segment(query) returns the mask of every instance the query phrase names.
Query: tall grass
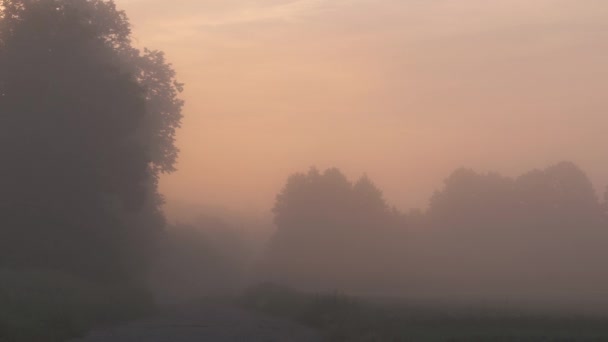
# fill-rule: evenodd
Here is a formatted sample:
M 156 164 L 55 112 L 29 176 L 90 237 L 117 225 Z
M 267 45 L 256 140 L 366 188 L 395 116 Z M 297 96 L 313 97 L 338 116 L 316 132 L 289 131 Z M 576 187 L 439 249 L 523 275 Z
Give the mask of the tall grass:
M 557 314 L 540 315 L 523 312 L 503 311 L 497 310 L 493 311 L 457 308 L 448 306 L 442 308 L 435 305 L 427 307 L 418 305 L 410 307 L 406 302 L 395 301 L 391 303 L 353 298 L 339 293 L 309 294 L 298 292 L 288 288 L 268 284 L 248 290 L 240 299 L 240 304 L 249 309 L 287 318 L 319 330 L 326 335 L 328 341 L 352 342 L 443 341 L 458 342 L 479 341 L 499 342 L 512 341 L 551 341 L 555 342 L 578 341 L 608 341 L 608 319 L 600 317 L 586 317 Z

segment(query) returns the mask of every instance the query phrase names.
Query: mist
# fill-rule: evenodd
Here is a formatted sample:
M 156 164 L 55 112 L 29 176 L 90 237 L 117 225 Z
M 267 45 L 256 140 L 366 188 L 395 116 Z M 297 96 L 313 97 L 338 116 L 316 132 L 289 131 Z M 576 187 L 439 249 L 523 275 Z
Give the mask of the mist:
M 215 207 L 219 217 L 230 211 L 269 222 L 265 228 L 280 236 L 283 228 L 271 223 L 275 199 L 289 176 L 315 167 L 322 171 L 335 167 L 352 183 L 365 173 L 381 191 L 386 205 L 400 213 L 399 238 L 383 237 L 397 250 L 375 259 L 375 250 L 352 259 L 348 269 L 370 265 L 355 272 L 365 278 L 377 265 L 396 264 L 382 284 L 360 284 L 345 277 L 334 284 L 329 280 L 324 289 L 358 290 L 370 293 L 409 295 L 418 291 L 440 297 L 453 291 L 455 296 L 510 298 L 532 296 L 574 297 L 601 293 L 601 280 L 588 278 L 587 287 L 578 272 L 603 279 L 603 272 L 574 252 L 584 250 L 587 243 L 604 239 L 577 225 L 563 231 L 526 228 L 533 223 L 510 222 L 516 214 L 505 208 L 471 208 L 485 218 L 465 233 L 460 231 L 461 222 L 434 223 L 433 204 L 447 177 L 459 168 L 471 169 L 480 175 L 499 173 L 505 182 L 514 182 L 534 170 L 541 170 L 568 160 L 583 171 L 600 207 L 608 174 L 601 142 L 606 128 L 603 74 L 607 72 L 603 58 L 607 5 L 599 1 L 581 3 L 573 1 L 514 1 L 507 3 L 469 0 L 460 2 L 360 1 L 229 2 L 217 4 L 184 1 L 178 8 L 125 1 L 123 6 L 132 12 L 135 32 L 172 50 L 175 63 L 187 82 L 185 123 L 177 138 L 181 151 L 177 172 L 162 178 L 160 186 L 167 199 L 164 212 L 175 222 L 195 219 L 198 208 Z M 344 233 L 341 239 L 354 235 L 371 243 L 380 234 L 374 229 Z M 458 253 L 471 254 L 468 260 L 447 268 Z M 332 248 L 318 259 L 319 266 L 336 257 Z M 538 255 L 554 260 L 543 266 L 530 262 Z M 565 262 L 568 258 L 572 270 L 547 271 Z M 339 268 L 323 272 L 342 274 Z M 284 265 L 297 273 L 295 264 Z M 292 279 L 293 286 L 305 286 Z M 382 243 L 374 249 L 386 249 Z
M 267 213 L 286 176 L 313 166 L 323 168 L 338 167 L 352 179 L 366 173 L 377 182 L 390 202 L 402 210 L 427 207 L 431 195 L 446 175 L 462 166 L 485 172 L 496 171 L 511 177 L 564 160 L 571 160 L 584 169 L 599 190 L 608 183 L 608 172 L 601 147 L 606 126 L 604 92 L 607 71 L 605 64 L 607 5 L 601 1 L 458 1 L 371 1 L 361 0 L 327 1 L 180 1 L 179 7 L 156 1 L 122 1 L 118 2 L 129 13 L 139 42 L 164 47 L 186 85 L 184 97 L 187 101 L 183 126 L 177 138 L 181 152 L 177 172 L 161 179 L 161 189 L 169 201 L 217 205 L 255 213 Z
M 386 201 L 380 188 L 366 175 L 354 180 L 348 178 L 338 169 L 319 170 L 315 168 L 291 175 L 277 196 L 273 211 L 273 224 L 255 225 L 255 220 L 238 221 L 245 230 L 223 229 L 224 233 L 246 238 L 240 246 L 213 243 L 213 248 L 199 248 L 206 252 L 215 248 L 231 253 L 250 251 L 241 261 L 240 279 L 221 284 L 223 291 L 230 285 L 233 291 L 260 283 L 279 284 L 314 293 L 338 292 L 376 299 L 391 298 L 434 306 L 491 308 L 500 312 L 512 311 L 596 315 L 606 313 L 605 289 L 608 281 L 604 266 L 608 219 L 606 198 L 598 194 L 586 174 L 573 162 L 562 162 L 532 170 L 513 178 L 494 173 L 481 173 L 462 167 L 449 174 L 432 195 L 429 207 L 423 210 L 400 211 Z M 212 270 L 215 266 L 197 262 L 194 268 L 184 270 L 191 280 L 193 270 L 199 270 L 203 284 L 216 284 L 217 279 Z M 215 225 L 199 220 L 198 230 L 202 232 Z
M 240 341 L 253 337 L 273 341 L 462 341 L 479 340 L 608 339 L 608 269 L 608 164 L 605 151 L 608 104 L 604 93 L 608 86 L 608 2 L 563 0 L 509 1 L 331 0 L 180 1 L 136 0 L 4 0 L 0 10 L 0 342 L 110 341 L 114 336 L 143 339 Z

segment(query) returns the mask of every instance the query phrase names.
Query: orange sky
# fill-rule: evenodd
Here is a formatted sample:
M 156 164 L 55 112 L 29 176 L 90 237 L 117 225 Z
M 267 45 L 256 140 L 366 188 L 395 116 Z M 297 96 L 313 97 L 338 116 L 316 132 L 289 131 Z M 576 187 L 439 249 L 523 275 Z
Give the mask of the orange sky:
M 177 140 L 181 153 L 177 172 L 162 179 L 161 187 L 171 207 L 178 203 L 213 205 L 258 213 L 267 211 L 288 175 L 315 165 L 321 168 L 337 166 L 354 178 L 366 172 L 382 187 L 388 200 L 401 209 L 425 206 L 430 195 L 453 169 L 464 165 L 481 171 L 494 170 L 511 175 L 566 159 L 576 162 L 585 169 L 599 188 L 608 183 L 608 0 L 174 0 L 116 0 L 131 19 L 138 44 L 164 50 L 185 84 L 185 118 Z

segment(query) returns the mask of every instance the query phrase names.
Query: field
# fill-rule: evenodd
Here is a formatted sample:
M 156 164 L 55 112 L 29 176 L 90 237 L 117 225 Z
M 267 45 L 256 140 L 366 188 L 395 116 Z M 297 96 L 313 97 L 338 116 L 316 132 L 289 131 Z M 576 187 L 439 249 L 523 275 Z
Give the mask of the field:
M 250 309 L 288 318 L 319 330 L 331 341 L 380 341 L 384 342 L 397 341 L 501 341 L 608 341 L 608 319 L 603 317 L 549 313 L 518 312 L 513 310 L 491 310 L 479 308 L 448 307 L 416 305 L 411 305 L 404 301 L 382 301 L 350 297 L 336 293 L 328 294 L 306 294 L 278 286 L 264 285 L 248 291 L 240 300 L 241 305 Z

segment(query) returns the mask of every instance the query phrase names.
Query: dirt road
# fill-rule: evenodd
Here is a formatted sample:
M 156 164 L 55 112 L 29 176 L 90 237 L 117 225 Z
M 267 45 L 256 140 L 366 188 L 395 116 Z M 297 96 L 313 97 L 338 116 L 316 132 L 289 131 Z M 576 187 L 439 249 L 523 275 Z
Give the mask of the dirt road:
M 319 342 L 324 341 L 319 334 L 305 327 L 277 318 L 270 317 L 246 311 L 238 308 L 222 305 L 214 305 L 201 307 L 173 310 L 157 317 L 137 321 L 127 325 L 110 329 L 91 332 L 86 338 L 74 340 L 70 342 L 232 342 Z

